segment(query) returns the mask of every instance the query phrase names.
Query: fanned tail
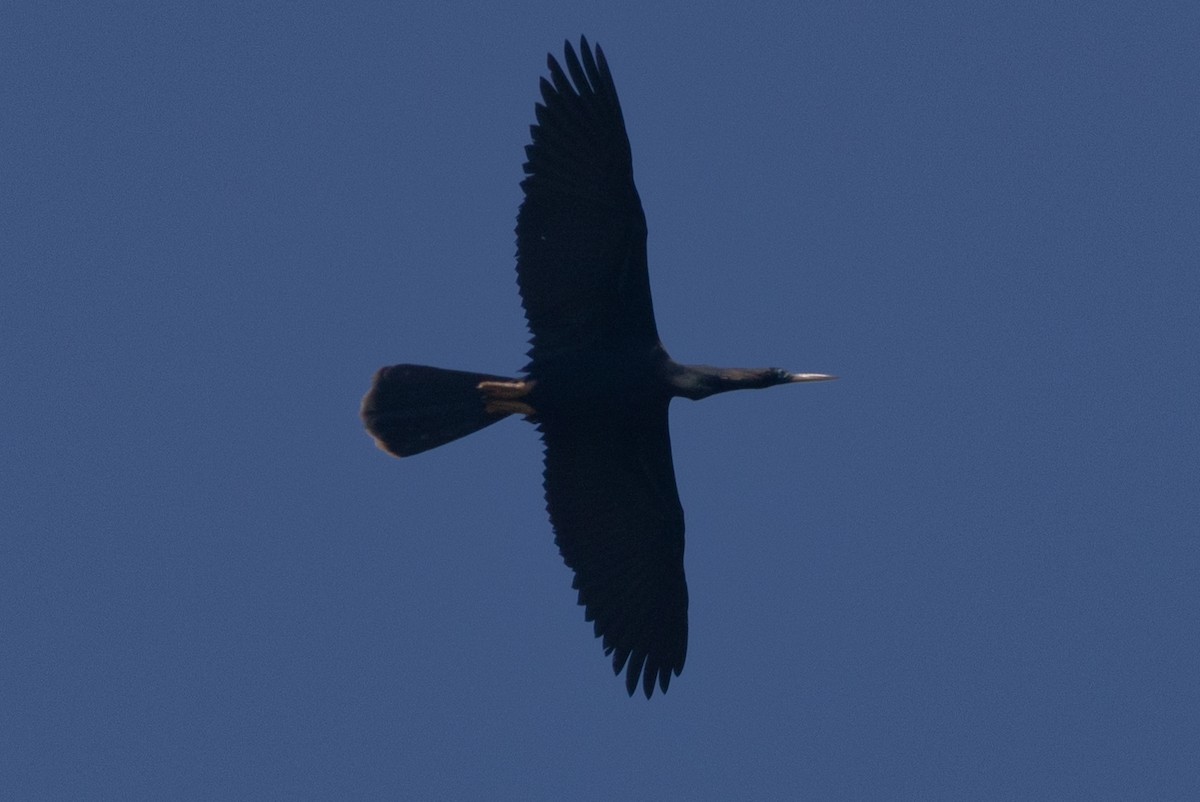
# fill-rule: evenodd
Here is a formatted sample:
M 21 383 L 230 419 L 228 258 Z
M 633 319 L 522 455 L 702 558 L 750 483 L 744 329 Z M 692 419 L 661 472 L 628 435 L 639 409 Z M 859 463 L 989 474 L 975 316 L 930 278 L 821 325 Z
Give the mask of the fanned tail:
M 488 409 L 485 400 L 478 387 L 481 382 L 513 382 L 512 378 L 417 365 L 402 364 L 382 368 L 375 374 L 372 387 L 362 401 L 361 416 L 366 428 L 381 449 L 398 457 L 411 456 L 439 446 L 472 433 L 508 416 L 509 412 Z

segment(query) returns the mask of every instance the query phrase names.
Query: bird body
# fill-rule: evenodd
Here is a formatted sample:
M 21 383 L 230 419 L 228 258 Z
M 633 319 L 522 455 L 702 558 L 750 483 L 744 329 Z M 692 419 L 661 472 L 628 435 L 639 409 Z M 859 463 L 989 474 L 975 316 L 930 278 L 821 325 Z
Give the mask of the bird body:
M 573 586 L 617 674 L 626 671 L 626 687 L 631 696 L 640 685 L 647 698 L 681 672 L 686 657 L 688 592 L 684 572 L 684 516 L 675 481 L 667 411 L 673 396 L 697 400 L 720 392 L 834 378 L 823 374 L 795 374 L 776 368 L 750 369 L 682 365 L 672 360 L 660 341 L 654 318 L 646 260 L 646 221 L 634 183 L 629 143 L 615 87 L 602 50 L 581 39 L 580 54 L 565 44 L 565 71 L 551 55 L 526 153 L 524 196 L 516 226 L 518 284 L 531 335 L 530 361 L 519 378 L 400 364 L 379 370 L 360 412 L 377 445 L 396 456 L 409 456 L 459 438 L 516 413 L 537 425 L 545 446 L 544 490 L 556 544 L 575 577 Z

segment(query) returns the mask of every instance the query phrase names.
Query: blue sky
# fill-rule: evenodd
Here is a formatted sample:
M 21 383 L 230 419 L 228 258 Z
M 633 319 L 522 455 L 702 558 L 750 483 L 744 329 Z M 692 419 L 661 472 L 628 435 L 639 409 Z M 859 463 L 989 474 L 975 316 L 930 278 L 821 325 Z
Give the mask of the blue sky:
M 1200 796 L 1200 547 L 1200 378 L 1200 13 L 1188 4 L 830 4 L 672 4 L 657 10 L 530 2 L 510 4 L 208 4 L 182 11 L 163 4 L 8 4 L 0 17 L 0 410 L 0 789 L 8 798 L 480 798 L 1179 799 Z M 659 330 L 677 360 L 837 373 L 841 381 L 674 403 L 671 434 L 688 531 L 691 637 L 687 667 L 664 697 L 628 699 L 582 617 L 544 513 L 536 431 L 516 420 L 404 462 L 375 450 L 356 413 L 376 367 L 406 361 L 510 374 L 524 363 L 525 336 L 511 258 L 523 154 L 546 54 L 582 33 L 605 47 L 622 100 L 650 232 L 649 253 Z

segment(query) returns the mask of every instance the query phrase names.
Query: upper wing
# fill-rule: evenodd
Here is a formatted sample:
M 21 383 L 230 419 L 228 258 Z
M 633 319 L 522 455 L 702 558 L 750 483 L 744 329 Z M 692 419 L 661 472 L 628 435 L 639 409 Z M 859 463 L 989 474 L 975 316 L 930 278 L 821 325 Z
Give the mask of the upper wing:
M 594 347 L 651 346 L 658 342 L 647 271 L 645 218 L 633 179 L 630 147 L 615 87 L 602 50 L 597 45 L 594 58 L 586 39 L 581 39 L 582 64 L 569 42 L 564 47 L 569 79 L 553 56 L 548 57 L 550 80 L 540 79 L 543 103 L 536 105 L 537 124 L 531 127 L 532 144 L 526 147 L 524 195 L 516 226 L 519 287 L 531 335 L 533 365 L 540 359 Z
M 684 521 L 673 470 L 666 400 L 647 408 L 618 415 L 579 415 L 567 420 L 547 419 L 539 424 L 545 445 L 545 486 L 547 507 L 564 562 L 575 571 L 575 587 L 606 653 L 613 653 L 613 668 L 618 675 L 628 663 L 626 686 L 631 695 L 638 686 L 640 673 L 644 692 L 650 698 L 656 681 L 665 692 L 672 674 L 680 674 L 686 657 L 688 597 L 683 565 Z

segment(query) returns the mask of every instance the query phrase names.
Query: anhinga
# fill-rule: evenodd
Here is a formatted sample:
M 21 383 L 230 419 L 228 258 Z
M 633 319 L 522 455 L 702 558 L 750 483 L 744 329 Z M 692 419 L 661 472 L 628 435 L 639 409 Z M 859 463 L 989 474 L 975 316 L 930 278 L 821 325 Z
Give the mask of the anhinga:
M 574 572 L 574 588 L 618 676 L 624 668 L 630 696 L 640 683 L 647 698 L 681 672 L 686 657 L 688 596 L 684 570 L 684 519 L 673 471 L 667 407 L 674 396 L 696 400 L 720 392 L 834 378 L 823 374 L 795 374 L 777 368 L 737 369 L 677 364 L 660 343 L 653 313 L 646 258 L 647 227 L 633 177 L 630 147 L 613 80 L 602 50 L 581 38 L 579 58 L 569 42 L 565 45 L 566 73 L 551 54 L 526 152 L 524 196 L 517 219 L 517 278 L 532 343 L 523 379 L 413 365 L 396 365 L 379 369 L 360 410 L 367 429 L 384 451 L 403 457 L 431 449 L 515 414 L 537 424 L 545 446 L 544 486 L 548 512 L 563 560 Z

